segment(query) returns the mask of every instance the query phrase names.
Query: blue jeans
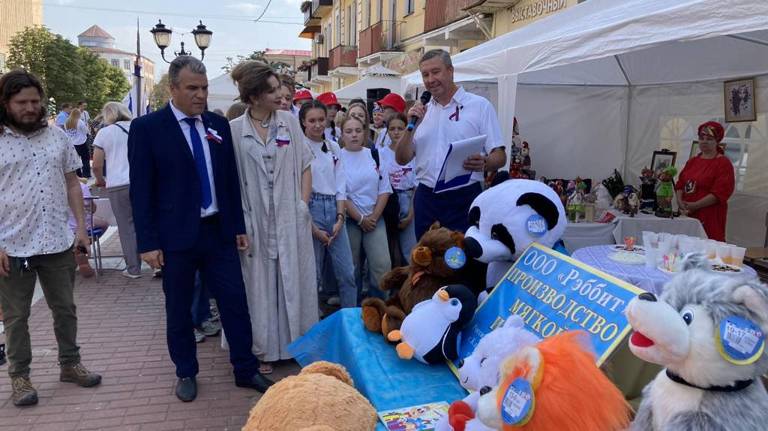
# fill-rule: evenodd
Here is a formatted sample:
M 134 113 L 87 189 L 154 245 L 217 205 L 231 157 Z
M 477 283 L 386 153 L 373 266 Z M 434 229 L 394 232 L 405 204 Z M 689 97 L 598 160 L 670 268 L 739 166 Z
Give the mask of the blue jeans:
M 378 288 L 382 277 L 391 269 L 391 263 L 389 255 L 389 247 L 384 219 L 380 217 L 375 229 L 371 232 L 363 232 L 356 222 L 348 219 L 346 224 L 351 247 L 355 270 L 355 279 L 359 281 L 361 289 L 365 283 L 362 279 L 362 256 L 364 251 L 368 264 L 368 296 L 372 296 L 386 299 L 387 295 Z
M 322 244 L 318 240 L 313 238 L 313 242 L 316 261 L 318 287 L 323 286 L 324 263 L 329 260 L 333 268 L 340 294 L 340 307 L 356 307 L 358 303 L 358 290 L 355 283 L 354 274 L 354 266 L 350 244 L 346 230 L 343 225 L 337 236 L 328 247 Z M 313 193 L 308 206 L 314 225 L 330 234 L 336 221 L 337 209 L 335 196 Z
M 409 265 L 411 262 L 411 252 L 413 248 L 417 243 L 415 231 L 415 220 L 412 220 L 406 228 L 399 231 L 399 244 L 401 252 Z M 414 192 L 414 188 L 410 190 L 395 190 L 395 195 L 398 199 L 400 210 L 399 216 L 401 221 L 402 220 L 407 217 L 411 206 Z

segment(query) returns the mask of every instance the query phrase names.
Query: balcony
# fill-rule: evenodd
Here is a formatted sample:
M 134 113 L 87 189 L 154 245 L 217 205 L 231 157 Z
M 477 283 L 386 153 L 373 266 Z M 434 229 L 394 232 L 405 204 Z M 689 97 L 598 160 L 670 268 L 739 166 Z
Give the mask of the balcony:
M 381 21 L 360 32 L 359 37 L 359 57 L 364 58 L 382 52 L 401 51 L 397 47 L 398 42 L 397 21 Z
M 312 5 L 310 11 L 311 11 L 310 16 L 314 18 L 321 18 L 331 11 L 333 4 L 333 0 L 312 0 Z M 305 18 L 306 20 L 306 13 Z
M 308 77 L 307 81 L 314 81 L 320 79 L 324 79 L 320 77 L 327 77 L 329 68 L 329 59 L 326 57 L 318 57 L 312 60 L 312 65 L 308 71 Z
M 358 53 L 357 46 L 339 45 L 329 51 L 329 70 L 332 71 L 341 67 L 357 67 L 357 55 Z
M 476 0 L 471 2 L 463 9 L 469 12 L 478 13 L 494 13 L 501 10 L 513 8 L 519 4 L 522 0 Z M 564 0 L 557 0 L 555 4 L 561 4 L 565 7 L 566 1 Z
M 477 0 L 426 0 L 424 24 L 424 32 L 428 32 L 437 29 L 467 16 L 467 12 L 463 10 L 473 4 L 477 3 Z

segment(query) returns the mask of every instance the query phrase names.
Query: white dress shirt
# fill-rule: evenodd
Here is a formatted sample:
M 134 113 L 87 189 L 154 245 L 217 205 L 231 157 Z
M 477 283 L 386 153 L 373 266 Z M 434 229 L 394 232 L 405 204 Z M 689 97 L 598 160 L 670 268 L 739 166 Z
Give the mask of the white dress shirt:
M 341 201 L 346 200 L 346 178 L 343 172 L 341 160 L 339 158 L 341 149 L 335 142 L 324 141 L 328 151 L 322 152 L 323 142 L 316 142 L 305 137 L 305 142 L 312 151 L 314 158 L 311 164 L 312 184 L 312 192 L 325 195 L 335 195 L 337 201 Z
M 196 119 L 196 128 L 201 140 L 205 159 L 212 199 L 211 204 L 208 208 L 201 208 L 201 217 L 208 217 L 218 212 L 216 192 L 209 145 L 206 138 L 206 134 L 201 115 L 191 117 Z M 192 145 L 189 124 L 184 119 L 189 117 L 174 106 L 172 100 L 169 104 L 173 113 L 179 124 L 189 147 L 191 156 L 194 158 L 194 150 Z
M 496 113 L 490 102 L 483 97 L 464 91 L 463 86 L 459 88 L 446 106 L 440 105 L 434 97 L 427 105 L 425 116 L 417 128 L 413 138 L 415 153 L 415 169 L 417 181 L 433 189 L 439 174 L 451 143 L 461 140 L 483 135 L 487 136 L 484 148 L 486 155 L 496 148 L 505 146 Z M 483 181 L 483 172 L 472 172 L 471 183 Z

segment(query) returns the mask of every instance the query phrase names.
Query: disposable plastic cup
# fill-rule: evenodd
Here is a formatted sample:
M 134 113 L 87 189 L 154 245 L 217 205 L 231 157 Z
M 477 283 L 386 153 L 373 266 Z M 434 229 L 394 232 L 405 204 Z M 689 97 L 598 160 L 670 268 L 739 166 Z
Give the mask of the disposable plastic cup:
M 717 248 L 717 241 L 715 240 L 705 240 L 706 248 L 706 252 L 708 259 L 715 259 L 717 256 L 716 252 Z
M 726 264 L 730 264 L 731 261 L 730 248 L 727 244 L 723 243 L 718 243 L 716 252 L 716 256 L 722 263 Z
M 730 256 L 730 264 L 735 266 L 742 267 L 744 258 L 746 252 L 746 248 L 735 246 L 729 246 Z
M 648 246 L 646 246 L 645 251 L 645 267 L 651 269 L 657 267 L 657 261 L 659 254 L 659 249 Z
M 643 245 L 646 248 L 653 247 L 657 247 L 658 243 L 658 236 L 656 233 L 648 231 L 643 231 L 642 233 Z

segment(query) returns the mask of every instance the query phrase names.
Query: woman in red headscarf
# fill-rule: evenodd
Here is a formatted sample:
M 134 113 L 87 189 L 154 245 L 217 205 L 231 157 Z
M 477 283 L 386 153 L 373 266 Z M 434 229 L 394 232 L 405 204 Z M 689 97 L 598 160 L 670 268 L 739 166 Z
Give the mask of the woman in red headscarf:
M 724 136 L 724 127 L 718 122 L 710 121 L 699 126 L 698 131 L 700 154 L 688 160 L 679 177 L 675 188 L 678 204 L 682 213 L 700 220 L 709 238 L 720 241 L 725 241 L 725 234 L 727 211 L 727 202 L 734 190 L 735 181 L 734 168 L 730 160 L 723 154 L 723 150 L 719 145 Z

